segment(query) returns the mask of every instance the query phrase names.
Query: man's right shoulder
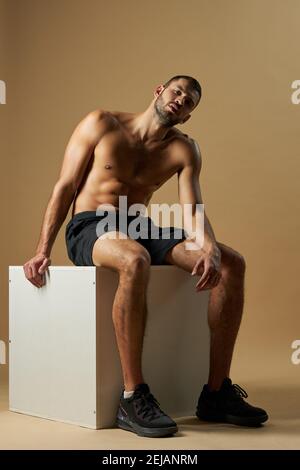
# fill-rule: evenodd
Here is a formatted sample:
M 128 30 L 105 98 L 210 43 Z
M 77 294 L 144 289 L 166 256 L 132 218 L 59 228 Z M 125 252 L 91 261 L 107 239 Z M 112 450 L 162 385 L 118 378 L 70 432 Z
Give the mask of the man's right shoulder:
M 110 112 L 102 109 L 97 109 L 88 113 L 80 122 L 78 127 L 83 133 L 83 135 L 87 136 L 92 137 L 96 140 L 102 136 L 107 132 L 113 130 L 116 126 L 116 121 Z
M 108 124 L 106 125 L 112 124 L 110 125 L 115 124 L 115 120 L 113 115 L 109 111 L 105 110 L 99 108 L 88 113 L 83 119 L 83 120 L 92 125 L 96 125 L 101 122 L 103 124 Z

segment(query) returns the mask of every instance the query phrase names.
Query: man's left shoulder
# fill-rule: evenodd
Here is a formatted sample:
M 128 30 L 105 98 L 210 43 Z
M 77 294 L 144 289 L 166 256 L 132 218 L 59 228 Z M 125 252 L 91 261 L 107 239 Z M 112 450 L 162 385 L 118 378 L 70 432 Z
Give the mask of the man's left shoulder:
M 175 142 L 182 150 L 186 150 L 187 152 L 191 151 L 194 152 L 199 150 L 199 147 L 196 140 L 186 133 L 184 133 L 177 128 L 174 128 L 174 138 Z
M 193 140 L 188 134 L 183 132 L 177 128 L 175 126 L 173 129 L 174 134 L 174 138 L 178 140 L 179 142 L 188 143 L 193 141 Z
M 182 132 L 178 129 L 176 128 L 175 133 L 176 131 L 175 138 L 175 144 L 177 148 L 177 151 L 181 154 L 183 158 L 190 160 L 196 160 L 201 159 L 200 149 L 196 140 L 187 134 Z

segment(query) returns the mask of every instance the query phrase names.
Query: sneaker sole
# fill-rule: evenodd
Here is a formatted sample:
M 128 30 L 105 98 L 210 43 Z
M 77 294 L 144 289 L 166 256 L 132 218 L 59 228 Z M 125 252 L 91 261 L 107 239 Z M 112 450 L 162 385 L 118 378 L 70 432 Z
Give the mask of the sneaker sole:
M 225 423 L 237 425 L 241 426 L 256 427 L 260 425 L 268 420 L 268 415 L 266 414 L 259 417 L 249 417 L 245 418 L 232 415 L 227 415 L 220 417 L 218 414 L 217 416 L 201 414 L 196 411 L 196 415 L 200 420 L 209 421 L 207 422 Z
M 129 423 L 125 421 L 118 419 L 117 419 L 116 423 L 119 428 L 132 432 L 142 437 L 162 437 L 171 435 L 175 434 L 178 430 L 177 426 L 170 427 L 166 428 L 144 428 L 134 423 Z

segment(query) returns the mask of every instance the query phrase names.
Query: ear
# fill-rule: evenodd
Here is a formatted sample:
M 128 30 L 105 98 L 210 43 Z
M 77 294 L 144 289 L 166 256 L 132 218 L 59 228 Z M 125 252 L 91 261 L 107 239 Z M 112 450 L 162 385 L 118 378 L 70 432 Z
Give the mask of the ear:
M 187 115 L 180 123 L 181 124 L 185 123 L 188 119 L 189 121 L 189 119 L 191 116 L 191 114 Z
M 154 95 L 156 98 L 162 93 L 164 89 L 164 85 L 160 84 L 160 85 L 156 87 L 154 91 Z

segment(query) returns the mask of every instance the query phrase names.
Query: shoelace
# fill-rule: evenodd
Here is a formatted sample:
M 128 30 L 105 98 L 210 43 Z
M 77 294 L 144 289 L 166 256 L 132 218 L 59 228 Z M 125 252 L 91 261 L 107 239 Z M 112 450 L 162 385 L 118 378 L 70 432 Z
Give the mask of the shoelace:
M 241 387 L 237 384 L 232 384 L 232 390 L 234 393 L 237 399 L 241 400 L 241 399 L 249 397 L 246 391 Z
M 137 392 L 136 394 L 136 398 L 140 400 L 141 410 L 138 411 L 138 415 L 142 415 L 143 418 L 150 417 L 150 419 L 154 419 L 154 418 L 158 411 L 162 412 L 159 406 L 160 404 L 156 399 L 151 393 L 145 394 L 141 392 Z

